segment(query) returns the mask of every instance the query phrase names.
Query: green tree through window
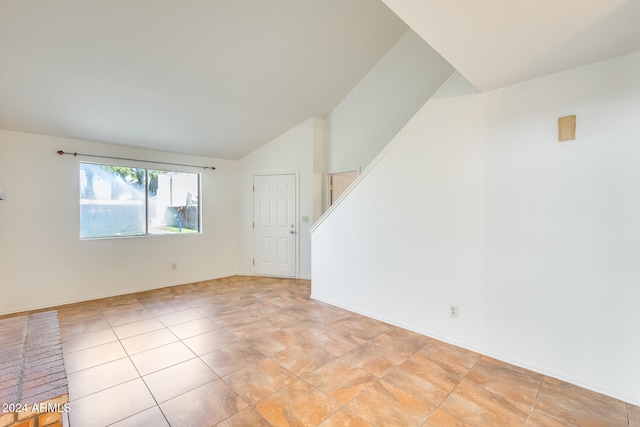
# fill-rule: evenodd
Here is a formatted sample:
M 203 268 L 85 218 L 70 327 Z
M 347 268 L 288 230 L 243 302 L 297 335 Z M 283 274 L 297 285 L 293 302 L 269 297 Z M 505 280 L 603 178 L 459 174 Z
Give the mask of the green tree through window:
M 199 186 L 199 174 L 119 166 L 88 163 L 80 163 L 80 238 L 98 238 L 132 236 L 139 236 L 153 234 L 200 233 Z

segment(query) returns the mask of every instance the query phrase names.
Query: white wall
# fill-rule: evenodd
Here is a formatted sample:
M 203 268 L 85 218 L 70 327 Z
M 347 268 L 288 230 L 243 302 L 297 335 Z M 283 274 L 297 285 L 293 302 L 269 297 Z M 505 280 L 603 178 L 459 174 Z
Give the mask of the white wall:
M 298 277 L 308 279 L 311 275 L 311 243 L 309 231 L 313 221 L 319 218 L 322 208 L 322 170 L 324 147 L 324 137 L 325 121 L 317 118 L 311 118 L 257 150 L 239 160 L 239 179 L 238 183 L 239 201 L 238 217 L 239 221 L 238 239 L 239 243 L 238 257 L 239 263 L 239 274 L 252 275 L 253 243 L 252 237 L 253 207 L 253 176 L 261 174 L 273 174 L 294 173 L 298 174 L 298 190 L 297 197 L 299 218 L 297 226 L 298 234 Z M 303 222 L 303 216 L 309 217 L 309 222 Z
M 0 130 L 0 181 L 7 192 L 7 200 L 0 201 L 0 314 L 8 313 L 154 288 L 232 275 L 237 272 L 237 162 L 134 149 L 111 145 Z M 160 236 L 96 240 L 79 240 L 79 157 L 56 155 L 57 150 L 180 163 L 216 166 L 216 171 L 175 167 L 179 170 L 202 172 L 202 235 Z M 170 268 L 174 262 L 178 265 L 175 271 Z
M 460 78 L 451 85 L 449 95 L 428 102 L 336 208 L 331 209 L 312 230 L 313 268 L 312 297 L 388 321 L 636 404 L 640 403 L 640 340 L 637 332 L 640 321 L 640 132 L 638 121 L 640 103 L 640 52 L 490 92 L 464 94 L 469 85 Z M 557 143 L 557 117 L 577 114 L 577 141 Z M 448 304 L 459 305 L 460 319 L 448 317 Z
M 331 113 L 328 119 L 328 152 L 326 168 L 327 172 L 340 172 L 364 169 L 454 71 L 452 67 L 413 31 L 409 30 L 385 55 Z

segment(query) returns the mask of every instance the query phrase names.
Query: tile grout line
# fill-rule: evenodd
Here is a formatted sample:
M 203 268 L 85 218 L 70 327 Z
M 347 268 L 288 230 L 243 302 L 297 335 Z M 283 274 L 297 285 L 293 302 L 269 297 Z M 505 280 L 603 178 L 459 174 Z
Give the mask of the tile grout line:
M 450 413 L 443 409 L 442 410 L 441 406 L 454 392 L 460 385 L 467 376 L 479 362 L 482 358 L 482 355 L 478 355 L 480 356 L 476 361 L 460 379 L 456 385 L 449 392 L 445 397 L 438 405 L 436 409 L 436 410 L 439 409 L 448 414 Z
M 119 360 L 128 359 L 138 374 L 138 377 L 111 386 L 94 392 L 75 400 L 79 400 L 116 387 L 140 379 L 143 383 L 156 403 L 156 406 L 160 409 L 155 398 L 148 388 L 137 367 L 133 362 L 129 354 L 123 346 L 120 338 L 114 329 L 114 324 L 113 326 L 106 317 L 102 308 L 98 304 L 98 309 L 100 310 L 103 317 L 106 321 L 111 331 L 116 338 L 117 339 L 108 343 L 118 342 L 118 343 L 126 356 L 116 359 L 94 366 L 86 368 L 84 370 L 89 369 Z M 146 408 L 141 411 L 122 418 L 115 421 L 109 424 L 110 426 L 151 408 Z M 98 347 L 97 346 L 90 347 L 88 348 Z M 80 370 L 75 372 L 81 372 L 82 370 Z
M 23 385 L 25 367 L 26 361 L 26 357 L 28 342 L 28 336 L 29 328 L 31 321 L 31 316 L 29 315 L 23 329 L 22 344 L 21 358 L 20 365 L 18 373 L 17 384 L 15 395 L 15 402 L 20 403 L 22 399 Z
M 203 384 L 172 397 L 171 400 L 188 393 L 196 389 L 205 385 L 210 384 L 218 380 L 222 380 L 222 377 L 215 372 L 204 360 L 179 337 L 176 334 L 173 330 L 160 319 L 152 313 L 153 317 L 161 322 L 164 328 L 170 333 L 183 345 L 194 354 L 194 358 L 189 359 L 161 369 L 148 374 L 147 375 L 167 369 L 190 360 L 197 359 L 201 361 L 209 369 L 210 369 L 217 378 L 205 384 Z M 156 397 L 150 389 L 147 383 L 142 376 L 140 376 L 147 389 L 156 403 L 158 409 L 169 426 L 171 425 L 166 415 L 162 409 Z M 187 320 L 170 326 L 174 326 L 203 318 L 211 320 L 213 323 L 213 320 L 208 318 L 205 314 L 187 304 L 184 304 L 189 308 L 182 310 L 175 311 L 171 313 L 162 314 L 164 315 L 176 313 L 191 309 L 196 311 L 203 316 L 196 319 Z M 141 375 L 136 365 L 131 361 L 139 375 Z M 194 337 L 209 332 L 209 331 L 198 334 L 194 335 Z M 192 338 L 190 336 L 184 339 Z
M 135 364 L 131 358 L 131 356 L 122 343 L 120 338 L 115 331 L 112 325 L 112 331 L 116 337 L 120 345 L 125 353 L 127 358 L 138 374 L 138 377 L 142 382 L 155 403 L 158 409 L 167 422 L 168 426 L 170 424 L 164 413 L 161 408 L 156 398 L 150 390 L 148 385 L 141 374 L 138 368 Z M 111 425 L 131 417 L 137 414 L 152 408 L 147 408 L 137 413 L 130 415 L 115 422 L 111 424 Z M 154 315 L 153 319 L 154 318 L 158 319 Z M 138 378 L 131 380 L 134 381 Z M 137 299 L 135 300 L 139 303 Z
M 535 406 L 536 403 L 541 390 L 544 383 L 544 379 L 545 377 L 543 376 L 535 396 L 532 403 L 526 422 L 525 420 L 525 425 L 527 424 L 533 414 Z
M 301 336 L 295 335 L 295 337 L 302 340 L 294 345 L 308 344 L 313 345 L 325 351 L 324 348 L 317 345 L 311 342 L 314 338 L 330 331 L 342 331 L 339 326 L 330 326 L 331 320 L 331 315 L 319 315 L 321 312 L 315 312 L 310 305 L 302 305 L 296 306 L 294 302 L 299 304 L 303 303 L 304 298 L 300 299 L 299 292 L 295 292 L 289 291 L 287 286 L 283 285 L 274 284 L 271 287 L 273 291 L 260 293 L 260 297 L 271 302 L 274 297 L 273 301 L 277 301 L 278 310 L 270 312 L 262 310 L 257 306 L 256 316 L 261 318 L 270 316 L 276 313 L 301 315 L 304 320 L 311 322 L 310 326 L 316 326 L 324 327 L 327 331 L 311 336 Z M 257 350 L 249 341 L 250 338 L 260 334 L 258 333 L 242 338 L 231 331 L 243 331 L 234 327 L 228 329 L 233 323 L 225 322 L 221 324 L 216 322 L 216 315 L 212 313 L 208 313 L 201 311 L 205 305 L 201 302 L 209 299 L 206 293 L 202 292 L 202 286 L 193 286 L 185 289 L 183 293 L 170 293 L 172 300 L 179 304 L 183 304 L 188 307 L 172 312 L 177 313 L 188 309 L 192 309 L 198 312 L 202 317 L 181 322 L 171 326 L 165 325 L 162 321 L 158 319 L 158 315 L 153 314 L 147 306 L 135 298 L 136 303 L 141 305 L 152 316 L 147 319 L 157 319 L 162 323 L 163 327 L 156 330 L 168 329 L 172 336 L 176 337 L 177 341 L 187 348 L 199 360 L 203 363 L 216 375 L 217 379 L 221 379 L 224 384 L 235 392 L 228 381 L 230 379 L 217 375 L 216 371 L 210 366 L 185 343 L 185 340 L 200 335 L 205 334 L 211 331 L 202 332 L 184 339 L 179 338 L 170 328 L 179 325 L 195 320 L 207 318 L 219 327 L 217 328 L 225 331 L 225 332 L 233 335 L 241 342 L 245 343 Z M 228 282 L 223 284 L 222 289 L 225 291 L 209 295 L 225 297 L 230 297 L 233 302 L 229 305 L 239 303 L 239 307 L 249 307 L 254 304 L 258 304 L 257 292 L 261 287 L 246 280 L 247 287 L 243 289 L 244 282 Z M 155 406 L 159 408 L 159 404 L 140 372 L 138 368 L 133 362 L 132 355 L 124 347 L 122 342 L 125 338 L 121 339 L 115 332 L 115 327 L 125 325 L 139 321 L 142 321 L 146 319 L 133 320 L 114 327 L 104 314 L 104 309 L 96 305 L 97 309 L 101 315 L 109 329 L 117 339 L 111 342 L 118 341 L 126 356 L 116 360 L 120 360 L 126 357 L 133 366 L 138 375 L 133 379 L 125 382 L 133 381 L 138 378 L 142 379 L 148 392 L 152 395 L 153 400 L 156 404 Z M 270 359 L 292 374 L 294 378 L 291 383 L 286 384 L 274 391 L 268 396 L 261 399 L 264 399 L 277 393 L 287 387 L 294 382 L 301 381 L 313 389 L 325 396 L 333 400 L 328 394 L 315 387 L 300 375 L 293 373 L 273 359 L 274 356 L 283 351 L 285 351 L 294 346 L 289 346 L 277 352 L 269 355 L 260 352 L 265 358 L 260 360 Z M 484 358 L 481 354 L 471 368 L 467 370 L 461 378 L 436 407 L 423 424 L 428 423 L 429 419 L 437 409 L 441 409 L 441 406 L 455 391 L 466 379 L 473 370 L 478 366 L 478 362 Z M 537 401 L 541 399 L 542 388 L 547 378 L 543 376 L 530 408 L 528 417 L 526 418 L 525 422 L 529 421 L 533 415 Z M 378 334 L 374 337 L 368 339 L 363 343 L 338 356 L 329 351 L 334 356 L 332 362 L 336 360 L 341 360 L 347 363 L 352 364 L 343 358 L 344 355 L 371 342 L 374 339 L 390 331 L 388 330 Z M 387 372 L 381 377 L 376 377 L 376 382 L 380 382 L 386 378 L 414 355 L 430 344 L 426 344 L 415 351 L 399 364 L 394 366 L 391 371 Z M 364 392 L 372 387 L 371 384 L 369 387 L 361 391 L 348 402 L 343 404 L 339 401 L 340 409 L 328 415 L 325 419 L 329 419 L 342 409 L 349 410 L 345 407 Z M 626 417 L 626 424 L 629 425 L 631 421 L 630 404 L 626 403 L 624 408 Z M 106 307 L 111 311 L 112 317 L 112 321 L 117 322 L 116 314 L 119 309 L 124 309 L 121 307 Z M 170 368 L 184 362 L 182 361 L 155 371 L 153 373 Z M 82 316 L 73 316 L 77 314 L 70 310 L 70 316 L 66 319 L 77 319 Z M 255 409 L 255 404 L 249 403 L 243 396 L 242 398 L 249 407 Z M 242 299 L 243 291 L 249 296 L 253 297 L 246 300 Z M 143 332 L 126 338 L 132 338 L 149 333 L 150 332 Z M 224 315 L 225 311 L 232 311 L 232 308 L 224 308 L 220 313 Z M 279 325 L 277 330 L 287 334 L 287 332 Z M 153 301 L 153 294 L 150 294 L 147 301 Z M 543 412 L 539 413 L 557 419 L 559 419 L 554 416 L 549 415 Z M 285 292 L 282 297 L 278 297 L 278 292 Z M 206 303 L 216 304 L 219 302 L 213 300 Z M 240 369 L 238 369 L 225 375 L 227 377 Z M 91 332 L 84 333 L 71 335 L 81 336 Z M 161 412 L 167 422 L 169 421 L 162 410 Z M 140 411 L 123 419 L 133 416 L 144 411 Z M 169 343 L 155 348 L 159 348 L 174 343 Z M 323 366 L 319 367 L 312 372 L 322 369 L 326 362 Z M 95 366 L 102 366 L 110 361 Z M 204 282 L 209 286 L 215 282 L 210 283 Z M 482 386 L 486 390 L 493 394 L 494 393 Z M 173 313 L 163 313 L 167 315 Z M 230 415 L 226 420 L 234 415 Z M 512 400 L 505 397 L 508 401 Z M 262 414 L 257 413 L 263 418 Z M 126 302 L 126 299 L 121 300 Z M 233 314 L 229 313 L 230 317 Z M 502 396 L 502 394 L 495 394 Z M 92 346 L 91 348 L 98 346 Z M 84 370 L 76 371 L 80 372 Z M 145 351 L 153 350 L 151 349 Z

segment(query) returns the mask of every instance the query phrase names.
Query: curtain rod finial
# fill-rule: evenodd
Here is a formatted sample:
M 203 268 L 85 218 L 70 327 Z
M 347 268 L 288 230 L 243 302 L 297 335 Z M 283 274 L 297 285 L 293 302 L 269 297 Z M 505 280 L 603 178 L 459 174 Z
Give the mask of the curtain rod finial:
M 57 154 L 61 155 L 65 154 L 64 151 L 60 150 L 59 151 L 58 149 Z

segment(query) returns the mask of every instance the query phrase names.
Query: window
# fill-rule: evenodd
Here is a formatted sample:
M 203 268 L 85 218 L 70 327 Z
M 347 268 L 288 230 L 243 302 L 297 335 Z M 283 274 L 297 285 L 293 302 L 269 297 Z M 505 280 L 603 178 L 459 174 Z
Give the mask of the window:
M 184 233 L 198 233 L 200 229 L 199 194 L 199 174 L 87 163 L 80 163 L 80 238 L 97 238 Z

